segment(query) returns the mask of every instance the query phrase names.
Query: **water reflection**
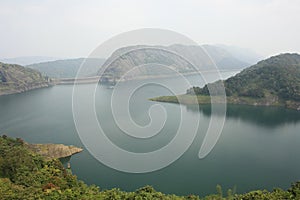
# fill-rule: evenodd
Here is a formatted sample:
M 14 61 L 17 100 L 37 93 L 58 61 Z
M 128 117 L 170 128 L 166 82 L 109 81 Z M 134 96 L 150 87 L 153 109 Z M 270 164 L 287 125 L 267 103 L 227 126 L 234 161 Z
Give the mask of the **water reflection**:
M 287 109 L 280 107 L 270 107 L 258 106 L 236 105 L 228 105 L 227 110 L 226 117 L 241 120 L 269 128 L 275 128 L 282 125 L 296 123 L 300 121 L 300 112 L 298 111 Z M 207 116 L 211 115 L 211 105 L 200 105 L 199 107 L 191 105 L 187 105 L 187 110 L 191 112 L 200 112 Z

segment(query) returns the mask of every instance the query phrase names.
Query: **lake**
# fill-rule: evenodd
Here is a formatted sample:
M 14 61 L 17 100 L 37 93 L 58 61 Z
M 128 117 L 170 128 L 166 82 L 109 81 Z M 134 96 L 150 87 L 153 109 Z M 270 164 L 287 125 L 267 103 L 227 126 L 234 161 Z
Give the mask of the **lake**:
M 180 158 L 170 165 L 157 171 L 139 174 L 121 172 L 110 168 L 98 161 L 85 149 L 82 153 L 72 156 L 71 163 L 73 173 L 88 184 L 96 184 L 102 189 L 107 189 L 117 187 L 127 191 L 132 191 L 146 185 L 152 185 L 156 190 L 166 193 L 172 193 L 180 195 L 197 194 L 201 196 L 215 192 L 216 185 L 220 184 L 224 189 L 236 188 L 238 193 L 265 188 L 270 190 L 275 187 L 288 188 L 291 183 L 300 179 L 300 112 L 272 107 L 260 107 L 231 105 L 227 106 L 227 117 L 221 136 L 212 152 L 202 160 L 198 158 L 199 149 L 202 143 L 211 116 L 210 107 L 204 105 L 199 108 L 175 104 L 151 102 L 148 98 L 164 95 L 171 95 L 167 89 L 154 84 L 150 84 L 137 90 L 130 100 L 129 105 L 132 118 L 138 124 L 142 126 L 149 124 L 148 109 L 155 104 L 160 104 L 165 108 L 168 117 L 162 130 L 156 135 L 148 139 L 141 140 L 130 137 L 122 132 L 114 122 L 109 106 L 113 90 L 101 85 L 97 86 L 95 108 L 99 120 L 108 134 L 107 137 L 121 148 L 135 152 L 148 152 L 163 147 L 175 136 L 180 120 L 186 120 L 186 124 L 193 123 L 193 118 L 200 117 L 200 122 L 196 137 L 191 146 Z M 74 145 L 85 148 L 81 142 L 76 130 L 72 113 L 72 85 L 60 85 L 54 87 L 36 90 L 25 93 L 0 97 L 0 133 L 13 137 L 20 137 L 31 143 L 61 143 L 69 145 Z M 169 78 L 162 81 L 174 85 L 178 94 L 184 93 L 187 88 L 178 82 L 177 78 Z M 188 78 L 193 85 L 203 85 L 203 81 L 197 76 L 189 76 Z M 139 81 L 130 81 L 122 85 L 124 94 Z M 79 90 L 86 91 L 91 89 L 93 85 L 78 85 Z M 222 73 L 224 79 L 234 74 L 233 72 Z M 185 113 L 186 118 L 180 119 L 180 108 Z M 116 99 L 118 105 L 124 105 L 123 99 Z M 209 75 L 209 81 L 217 80 L 214 75 Z M 154 113 L 153 117 L 158 119 L 163 117 Z M 189 128 L 184 129 L 188 134 Z

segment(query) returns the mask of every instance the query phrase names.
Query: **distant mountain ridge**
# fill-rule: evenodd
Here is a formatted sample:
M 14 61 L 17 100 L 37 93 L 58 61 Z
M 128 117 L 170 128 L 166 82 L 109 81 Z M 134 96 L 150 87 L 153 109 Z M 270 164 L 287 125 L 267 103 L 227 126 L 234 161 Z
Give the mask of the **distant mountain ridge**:
M 9 64 L 16 64 L 24 66 L 26 65 L 30 65 L 35 63 L 46 62 L 58 60 L 63 58 L 54 57 L 44 56 L 23 56 L 23 57 L 5 58 L 0 59 L 0 63 L 1 62 Z
M 93 58 L 57 59 L 49 57 L 42 57 L 38 56 L 34 57 L 22 57 L 10 59 L 4 59 L 11 63 L 15 63 L 24 65 L 27 67 L 38 70 L 45 76 L 52 78 L 72 78 L 76 77 L 79 68 L 84 61 L 86 62 L 82 70 L 80 75 L 81 77 L 94 76 L 98 74 L 101 66 L 105 67 L 114 59 L 126 52 L 138 48 L 160 48 L 168 51 L 173 52 L 186 58 L 196 66 L 202 69 L 210 69 L 214 68 L 206 53 L 207 52 L 220 70 L 239 70 L 251 65 L 248 62 L 249 59 L 244 56 L 239 57 L 242 53 L 235 51 L 229 51 L 226 45 L 221 46 L 211 45 L 194 46 L 174 44 L 169 46 L 153 46 L 145 45 L 129 46 L 120 48 L 113 52 L 111 56 L 105 60 L 104 58 Z M 118 79 L 119 76 L 122 76 L 123 72 L 127 71 L 137 64 L 145 64 L 153 62 L 169 65 L 175 65 L 175 70 L 179 70 L 181 72 L 191 72 L 193 67 L 186 62 L 167 52 L 149 51 L 149 49 L 143 52 L 142 50 L 136 51 L 126 55 L 126 59 L 118 59 L 110 68 L 106 70 L 106 75 L 110 76 L 117 76 L 111 79 Z M 150 73 L 149 76 L 154 71 L 150 69 L 146 69 L 141 73 L 145 74 Z M 167 72 L 160 71 L 156 73 L 165 73 Z
M 264 57 L 253 51 L 251 49 L 243 48 L 235 46 L 226 45 L 222 44 L 215 45 L 225 50 L 230 53 L 230 54 L 236 58 L 241 60 L 252 65 L 256 64 L 259 61 L 264 59 Z
M 249 64 L 237 59 L 225 50 L 221 48 L 211 45 L 195 46 L 174 44 L 169 46 L 157 46 L 141 45 L 124 47 L 116 50 L 105 62 L 102 69 L 97 74 L 104 74 L 103 82 L 109 82 L 119 80 L 123 75 L 134 67 L 147 64 L 159 64 L 172 67 L 176 71 L 182 73 L 187 73 L 196 72 L 195 68 L 198 70 L 216 70 L 215 66 L 220 70 L 240 70 L 250 65 Z M 145 74 L 154 75 L 150 68 Z M 157 74 L 161 73 L 159 70 Z
M 51 85 L 50 81 L 47 77 L 41 76 L 43 75 L 39 72 L 35 70 L 26 68 L 22 66 L 14 64 L 10 64 L 0 63 L 0 95 L 4 95 L 24 92 L 30 90 L 45 87 L 47 87 Z
M 257 56 L 250 52 L 248 58 L 245 54 L 245 51 L 239 52 L 237 47 L 234 48 L 226 45 L 209 45 L 195 46 L 175 44 L 168 46 L 153 46 L 145 45 L 129 46 L 120 48 L 113 52 L 111 56 L 105 60 L 101 58 L 86 58 L 64 59 L 60 59 L 53 57 L 39 56 L 21 57 L 5 59 L 0 59 L 1 60 L 11 64 L 20 64 L 33 69 L 40 71 L 42 75 L 57 79 L 66 78 L 75 78 L 81 64 L 85 61 L 84 67 L 81 71 L 80 77 L 94 76 L 100 74 L 101 66 L 103 67 L 110 66 L 105 73 L 106 80 L 114 81 L 119 79 L 123 74 L 123 73 L 128 71 L 134 66 L 141 64 L 158 63 L 170 66 L 176 71 L 183 73 L 187 73 L 195 71 L 193 65 L 202 70 L 211 70 L 215 68 L 209 58 L 209 56 L 220 70 L 240 70 L 250 65 L 248 62 L 250 57 L 250 61 L 257 60 Z M 170 73 L 163 70 L 151 70 L 150 68 L 146 68 L 142 71 L 138 73 L 151 76 L 156 76 L 159 74 L 165 74 Z M 122 59 L 118 57 L 122 54 L 129 51 L 133 52 L 122 56 Z M 113 64 L 111 64 L 112 60 L 118 58 Z M 138 51 L 131 51 L 137 48 L 141 48 Z M 158 51 L 158 49 L 164 49 L 167 51 Z M 179 56 L 188 59 L 186 61 Z M 175 54 L 169 53 L 174 52 Z
M 68 59 L 52 61 L 39 63 L 28 65 L 26 67 L 34 69 L 40 71 L 43 75 L 48 76 L 52 78 L 72 78 L 76 77 L 78 71 L 82 63 L 85 62 L 84 68 L 82 70 L 80 75 L 84 77 L 85 76 L 94 76 L 100 68 L 104 62 L 105 60 L 106 59 L 94 58 L 78 58 L 76 59 Z

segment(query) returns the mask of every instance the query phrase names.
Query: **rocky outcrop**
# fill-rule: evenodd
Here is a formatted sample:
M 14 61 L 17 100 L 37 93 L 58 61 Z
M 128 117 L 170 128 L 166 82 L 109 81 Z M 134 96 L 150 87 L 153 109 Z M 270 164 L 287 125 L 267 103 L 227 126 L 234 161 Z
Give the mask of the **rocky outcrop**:
M 52 160 L 50 159 L 55 159 L 68 157 L 81 152 L 84 151 L 82 150 L 84 149 L 73 146 L 69 146 L 61 144 L 30 144 L 26 143 L 27 146 L 34 152 L 41 155 L 47 159 Z
M 287 101 L 286 103 L 286 107 L 292 109 L 299 111 L 300 111 L 300 102 L 291 101 Z

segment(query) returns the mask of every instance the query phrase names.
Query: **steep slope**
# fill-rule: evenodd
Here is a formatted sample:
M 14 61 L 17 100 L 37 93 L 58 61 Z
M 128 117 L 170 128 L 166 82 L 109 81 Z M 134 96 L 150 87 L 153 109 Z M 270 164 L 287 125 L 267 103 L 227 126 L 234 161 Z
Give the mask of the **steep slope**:
M 171 72 L 162 72 L 158 70 L 151 70 L 151 64 L 158 64 L 168 66 L 180 73 L 190 73 L 195 72 L 195 68 L 202 70 L 215 70 L 214 62 L 220 70 L 239 70 L 245 68 L 248 64 L 235 58 L 228 52 L 221 48 L 209 45 L 197 46 L 177 45 L 165 46 L 150 46 L 144 45 L 124 47 L 117 50 L 107 59 L 103 66 L 104 72 L 99 70 L 99 74 L 104 74 L 103 77 L 102 82 L 108 82 L 120 79 L 124 74 L 132 69 L 136 66 L 149 64 L 150 69 L 139 73 L 142 74 L 151 76 L 165 74 Z M 206 56 L 208 52 L 209 56 Z M 210 60 L 210 56 L 213 61 Z M 133 77 L 137 79 L 137 76 Z
M 39 71 L 44 75 L 53 78 L 72 78 L 76 77 L 79 68 L 83 62 L 84 61 L 86 62 L 85 67 L 82 72 L 83 72 L 81 76 L 91 76 L 96 75 L 101 66 L 104 62 L 105 60 L 103 59 L 91 58 L 85 60 L 84 58 L 79 58 L 77 59 L 69 59 L 52 61 L 33 64 L 26 66 L 27 67 L 38 70 Z
M 14 64 L 8 64 L 0 63 L 0 95 L 4 95 L 9 94 L 18 93 L 38 88 L 47 87 L 50 85 L 48 78 L 42 76 L 38 71 L 31 69 L 26 68 L 22 66 Z

